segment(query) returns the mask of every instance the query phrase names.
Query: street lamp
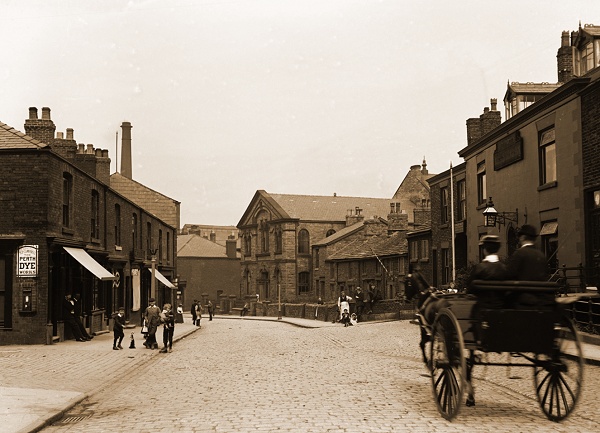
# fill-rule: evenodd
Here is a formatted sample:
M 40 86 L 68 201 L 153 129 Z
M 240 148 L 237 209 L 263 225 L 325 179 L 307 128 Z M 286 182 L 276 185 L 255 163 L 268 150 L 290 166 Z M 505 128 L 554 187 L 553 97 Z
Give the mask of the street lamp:
M 518 209 L 515 210 L 515 212 L 499 212 L 494 208 L 494 204 L 490 196 L 483 213 L 484 219 L 484 227 L 493 227 L 503 225 L 505 225 L 507 221 L 513 222 L 518 225 Z

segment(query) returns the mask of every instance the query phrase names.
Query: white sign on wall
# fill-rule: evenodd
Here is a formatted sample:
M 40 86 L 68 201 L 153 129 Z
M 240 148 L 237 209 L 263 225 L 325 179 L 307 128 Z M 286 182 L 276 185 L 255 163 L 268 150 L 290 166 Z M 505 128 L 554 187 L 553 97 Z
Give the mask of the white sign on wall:
M 18 251 L 17 270 L 17 276 L 22 277 L 37 277 L 38 259 L 38 245 L 26 245 L 19 247 Z

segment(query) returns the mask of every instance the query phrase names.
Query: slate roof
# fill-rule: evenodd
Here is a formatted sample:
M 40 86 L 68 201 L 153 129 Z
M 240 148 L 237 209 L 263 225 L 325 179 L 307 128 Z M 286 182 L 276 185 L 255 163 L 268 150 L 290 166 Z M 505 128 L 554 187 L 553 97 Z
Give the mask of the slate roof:
M 119 173 L 113 173 L 110 177 L 110 187 L 131 201 L 162 220 L 173 227 L 178 228 L 179 221 L 176 206 L 179 202 L 136 181 L 124 176 Z
M 389 236 L 372 236 L 365 238 L 358 238 L 354 241 L 349 243 L 340 250 L 330 255 L 328 260 L 338 260 L 361 259 L 377 257 L 382 258 L 388 256 L 404 254 L 408 254 L 408 244 L 404 233 L 396 232 Z
M 344 221 L 349 209 L 362 208 L 362 215 L 367 219 L 373 216 L 384 216 L 390 213 L 390 199 L 357 197 L 299 195 L 266 193 L 285 211 L 290 218 L 295 218 L 307 221 Z
M 319 241 L 313 243 L 312 246 L 323 246 L 331 244 L 348 235 L 360 230 L 364 225 L 364 220 L 351 225 L 346 227 L 329 236 L 324 238 Z
M 0 122 L 0 149 L 39 149 L 48 147 L 48 145 L 23 133 L 4 123 Z
M 209 258 L 228 258 L 226 252 L 226 247 L 223 246 L 195 234 L 189 235 L 179 235 L 177 238 L 178 249 L 177 254 L 178 258 L 182 257 Z

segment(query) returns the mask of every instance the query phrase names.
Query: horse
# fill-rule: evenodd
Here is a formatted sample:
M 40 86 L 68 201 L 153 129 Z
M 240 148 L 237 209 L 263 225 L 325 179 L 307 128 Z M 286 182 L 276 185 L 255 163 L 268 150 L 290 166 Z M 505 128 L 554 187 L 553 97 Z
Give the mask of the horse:
M 425 348 L 427 343 L 431 341 L 431 329 L 436 316 L 440 310 L 449 306 L 449 302 L 441 296 L 444 292 L 431 287 L 421 290 L 414 284 L 407 283 L 405 289 L 405 301 L 410 302 L 416 297 L 417 301 L 417 316 L 419 320 L 421 338 L 419 345 L 421 350 L 423 361 L 426 365 L 428 369 L 432 368 L 430 361 L 427 357 Z M 475 354 L 472 349 L 466 364 L 467 397 L 466 406 L 475 406 L 474 391 L 472 384 L 472 372 L 475 362 Z

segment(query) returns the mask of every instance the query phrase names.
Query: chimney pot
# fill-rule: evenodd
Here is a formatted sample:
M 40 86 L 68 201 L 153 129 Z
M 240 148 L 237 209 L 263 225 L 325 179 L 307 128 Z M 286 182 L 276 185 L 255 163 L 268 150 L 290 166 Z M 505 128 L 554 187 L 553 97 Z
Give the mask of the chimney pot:
M 109 153 L 108 149 L 104 149 L 103 151 L 102 149 L 102 155 L 100 155 L 104 158 L 108 158 L 109 157 Z
M 57 132 L 56 133 L 56 138 L 59 139 L 63 139 L 63 132 L 59 132 L 61 131 Z
M 566 47 L 569 46 L 569 33 L 568 31 L 564 31 L 562 32 L 561 41 L 561 45 L 562 47 Z
M 496 98 L 492 98 L 490 101 L 491 105 L 491 111 L 497 111 L 497 100 Z
M 94 150 L 96 151 L 94 152 L 96 157 L 101 157 L 102 155 L 102 150 L 98 148 Z
M 42 107 L 42 120 L 51 120 L 50 112 L 50 108 L 48 107 Z
M 67 128 L 66 133 L 66 139 L 69 140 L 73 140 L 74 138 L 74 132 L 73 128 Z
M 30 107 L 29 110 L 29 119 L 32 120 L 37 120 L 38 118 L 38 109 L 35 107 Z
M 85 152 L 85 145 L 83 143 L 79 143 L 78 145 L 78 149 L 77 153 L 80 154 L 86 153 Z
M 88 154 L 92 154 L 94 153 L 94 149 L 93 144 L 87 144 L 86 149 L 86 153 Z

